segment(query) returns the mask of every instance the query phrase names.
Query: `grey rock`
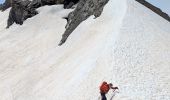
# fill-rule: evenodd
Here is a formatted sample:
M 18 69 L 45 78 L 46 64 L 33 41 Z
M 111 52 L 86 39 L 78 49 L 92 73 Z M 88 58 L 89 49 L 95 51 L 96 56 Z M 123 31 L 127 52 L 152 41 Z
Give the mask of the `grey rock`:
M 64 0 L 64 8 L 67 9 L 71 8 L 71 7 L 79 2 L 79 0 Z
M 33 0 L 29 6 L 31 8 L 36 8 L 46 5 L 52 5 L 59 4 L 63 4 L 64 0 Z
M 28 6 L 31 2 L 32 1 L 24 0 L 26 1 L 18 0 L 13 0 L 12 5 L 12 7 L 10 11 L 8 20 L 7 25 L 6 29 L 7 28 L 8 28 L 15 22 L 17 24 L 18 24 L 22 25 L 23 23 L 26 19 L 36 15 L 37 14 L 39 13 L 34 9 L 30 8 L 28 8 Z
M 76 8 L 73 12 L 69 13 L 68 18 L 65 18 L 69 21 L 67 21 L 66 30 L 62 36 L 62 38 L 59 44 L 60 47 L 64 42 L 65 44 L 65 42 L 71 33 L 76 29 L 79 24 L 88 18 L 92 15 L 96 16 L 94 17 L 96 18 L 100 16 L 102 12 L 104 7 L 108 2 L 110 0 L 80 0 Z
M 17 24 L 18 24 L 22 25 L 25 20 L 36 15 L 37 14 L 39 13 L 36 10 L 36 8 L 46 5 L 50 5 L 61 4 L 65 1 L 63 0 L 35 0 L 31 1 L 27 0 L 12 0 L 11 4 L 11 8 L 12 7 L 10 11 L 8 20 L 7 25 L 6 29 L 7 28 L 8 28 L 15 22 Z M 7 0 L 6 1 L 7 3 Z
M 10 7 L 11 7 L 12 1 L 13 0 L 5 0 L 5 2 L 4 3 L 0 5 L 0 10 L 3 11 L 4 11 Z

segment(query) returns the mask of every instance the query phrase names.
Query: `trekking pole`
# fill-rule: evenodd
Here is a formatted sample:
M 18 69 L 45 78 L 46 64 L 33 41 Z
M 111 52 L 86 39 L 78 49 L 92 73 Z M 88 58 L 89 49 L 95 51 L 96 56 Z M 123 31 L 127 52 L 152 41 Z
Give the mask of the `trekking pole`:
M 118 87 L 117 89 L 114 89 L 113 92 L 114 92 L 118 89 L 119 91 Z
M 117 90 L 115 89 L 112 91 L 115 92 Z

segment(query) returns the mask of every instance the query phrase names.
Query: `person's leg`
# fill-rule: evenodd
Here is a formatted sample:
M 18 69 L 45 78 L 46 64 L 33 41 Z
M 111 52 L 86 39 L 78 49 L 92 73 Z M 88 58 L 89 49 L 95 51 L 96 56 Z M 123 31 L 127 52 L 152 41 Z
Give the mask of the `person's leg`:
M 105 93 L 101 93 L 101 95 L 102 99 L 100 100 L 107 100 L 106 95 L 105 97 Z

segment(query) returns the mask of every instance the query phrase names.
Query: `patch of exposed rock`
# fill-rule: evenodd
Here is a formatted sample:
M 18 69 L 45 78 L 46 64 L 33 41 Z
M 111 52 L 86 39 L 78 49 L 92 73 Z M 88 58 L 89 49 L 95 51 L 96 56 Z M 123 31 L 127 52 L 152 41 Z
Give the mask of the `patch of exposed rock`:
M 30 3 L 29 7 L 32 8 L 38 8 L 42 6 L 49 5 L 63 4 L 64 2 L 64 0 L 34 0 Z
M 18 24 L 22 25 L 25 20 L 31 17 L 36 15 L 37 14 L 39 13 L 35 10 L 36 9 L 30 8 L 28 6 L 31 2 L 32 1 L 24 0 L 26 1 L 20 0 L 13 0 L 12 5 L 12 7 L 10 11 L 8 19 L 7 26 L 6 28 L 8 28 L 15 22 L 17 24 Z
M 70 8 L 80 0 L 31 0 L 33 1 L 27 0 L 6 0 L 4 4 L 0 5 L 0 10 L 4 11 L 5 10 L 10 7 L 11 7 L 7 24 L 7 27 L 5 28 L 8 28 L 14 23 L 22 25 L 25 20 L 36 15 L 37 14 L 39 13 L 36 10 L 36 8 L 38 8 L 42 6 L 49 5 L 64 4 L 64 7 L 69 8 Z
M 66 9 L 71 8 L 74 4 L 78 3 L 74 11 L 70 13 L 69 14 L 67 18 L 66 17 L 67 21 L 66 29 L 59 44 L 60 45 L 62 45 L 67 39 L 72 32 L 76 29 L 79 24 L 94 14 L 95 18 L 99 17 L 103 11 L 104 7 L 108 2 L 109 0 L 72 0 L 31 0 L 33 1 L 25 0 L 6 0 L 4 4 L 0 6 L 0 9 L 4 11 L 5 10 L 10 7 L 12 7 L 10 11 L 8 20 L 7 27 L 8 28 L 14 23 L 22 25 L 25 20 L 38 14 L 37 10 L 35 9 L 45 5 L 49 5 L 64 4 L 64 8 Z
M 0 6 L 0 10 L 4 11 L 10 7 L 11 7 L 12 1 L 13 0 L 5 0 L 5 3 L 1 4 Z
M 73 5 L 78 3 L 80 1 L 78 0 L 64 0 L 64 8 L 67 9 L 71 8 Z
M 79 24 L 88 18 L 92 15 L 96 16 L 94 17 L 96 18 L 100 16 L 102 12 L 104 7 L 108 2 L 110 0 L 80 0 L 76 8 L 73 12 L 69 13 L 68 18 L 66 18 L 67 20 L 66 30 L 62 36 L 62 38 L 59 44 L 59 46 L 63 44 L 64 42 L 65 44 L 65 42 L 71 33 L 76 29 Z

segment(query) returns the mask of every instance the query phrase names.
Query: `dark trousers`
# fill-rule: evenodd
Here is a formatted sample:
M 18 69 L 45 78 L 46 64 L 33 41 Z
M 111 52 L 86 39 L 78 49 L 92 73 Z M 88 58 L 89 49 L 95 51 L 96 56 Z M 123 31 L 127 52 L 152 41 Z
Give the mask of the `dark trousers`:
M 100 100 L 107 100 L 106 95 L 105 97 L 105 93 L 101 93 L 101 97 L 102 99 Z

